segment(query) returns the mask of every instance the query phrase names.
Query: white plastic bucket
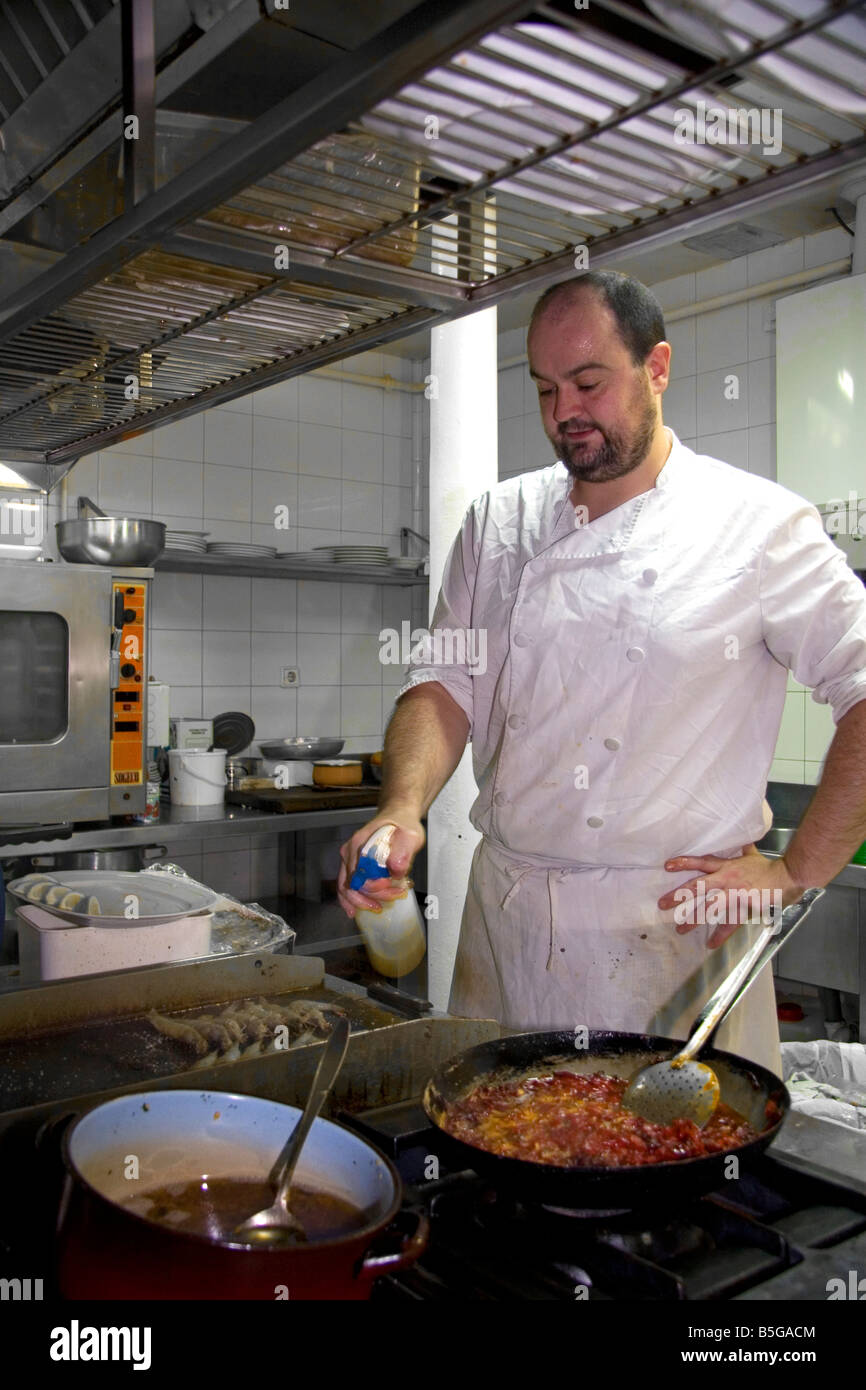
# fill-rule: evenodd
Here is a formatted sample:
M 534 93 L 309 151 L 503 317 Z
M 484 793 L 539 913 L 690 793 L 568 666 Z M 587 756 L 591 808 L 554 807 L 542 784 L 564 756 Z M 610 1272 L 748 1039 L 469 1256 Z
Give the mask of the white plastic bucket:
M 171 800 L 174 804 L 189 806 L 213 805 L 222 803 L 225 795 L 226 775 L 225 769 L 226 749 L 211 750 L 171 749 L 169 755 Z

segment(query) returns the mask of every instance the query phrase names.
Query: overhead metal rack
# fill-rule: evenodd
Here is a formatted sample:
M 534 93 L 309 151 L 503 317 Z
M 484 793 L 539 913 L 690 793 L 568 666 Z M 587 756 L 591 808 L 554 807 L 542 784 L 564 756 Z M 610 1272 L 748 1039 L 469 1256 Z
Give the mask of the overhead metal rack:
M 634 43 L 634 31 L 666 32 L 662 21 L 620 0 L 597 0 L 597 10 L 628 22 L 629 41 L 564 9 L 491 0 L 429 0 L 329 70 L 327 77 L 300 89 L 115 219 L 0 306 L 0 457 L 42 467 L 49 486 L 83 453 L 466 312 L 573 272 L 577 248 L 587 247 L 594 266 L 612 263 L 631 248 L 683 239 L 866 160 L 866 29 L 859 2 L 822 4 L 806 19 L 769 0 L 748 7 L 761 18 L 748 33 L 726 22 L 697 72 Z M 709 110 L 782 112 L 781 130 L 745 137 L 733 123 L 724 139 L 682 139 L 684 118 L 703 119 Z M 816 83 L 834 103 L 809 101 Z

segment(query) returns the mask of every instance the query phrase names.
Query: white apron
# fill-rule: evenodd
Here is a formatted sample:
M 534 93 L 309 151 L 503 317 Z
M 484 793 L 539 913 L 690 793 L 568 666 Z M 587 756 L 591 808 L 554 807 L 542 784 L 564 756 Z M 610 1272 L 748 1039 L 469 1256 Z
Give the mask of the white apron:
M 655 904 L 665 891 L 692 878 L 658 869 L 543 868 L 511 855 L 485 837 L 476 848 L 464 910 L 449 1011 L 459 1016 L 496 1018 L 505 1029 L 520 1031 L 572 1030 L 578 1026 L 686 1038 L 701 1007 L 762 928 L 745 924 L 721 947 L 710 952 L 705 945 L 713 927 L 701 924 L 685 936 L 676 933 L 673 911 L 661 912 Z M 771 965 L 767 967 L 717 1033 L 713 1044 L 782 1073 Z

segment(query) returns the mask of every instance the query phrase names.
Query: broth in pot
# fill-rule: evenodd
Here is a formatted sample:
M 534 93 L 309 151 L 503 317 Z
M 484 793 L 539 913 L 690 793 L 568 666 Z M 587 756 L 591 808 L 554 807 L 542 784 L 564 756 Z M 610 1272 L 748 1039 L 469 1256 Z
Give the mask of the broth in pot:
M 270 1183 L 260 1178 L 204 1176 L 191 1181 L 170 1183 L 133 1194 L 123 1204 L 124 1209 L 151 1222 L 168 1227 L 181 1234 L 190 1234 L 228 1242 L 237 1227 L 254 1213 L 270 1206 L 274 1196 Z M 370 1216 L 343 1198 L 327 1192 L 313 1190 L 292 1184 L 289 1207 L 303 1227 L 308 1242 L 340 1239 L 362 1229 Z M 238 1238 L 239 1245 L 250 1243 Z

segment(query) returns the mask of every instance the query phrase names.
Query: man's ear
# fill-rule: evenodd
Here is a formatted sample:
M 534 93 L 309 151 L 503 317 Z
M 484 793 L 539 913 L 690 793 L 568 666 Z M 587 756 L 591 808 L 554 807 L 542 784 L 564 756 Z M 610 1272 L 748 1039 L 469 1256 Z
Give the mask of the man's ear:
M 648 355 L 645 361 L 645 366 L 649 374 L 651 387 L 655 394 L 662 394 L 667 388 L 670 378 L 670 369 L 672 350 L 669 342 L 663 341 L 656 344 Z

